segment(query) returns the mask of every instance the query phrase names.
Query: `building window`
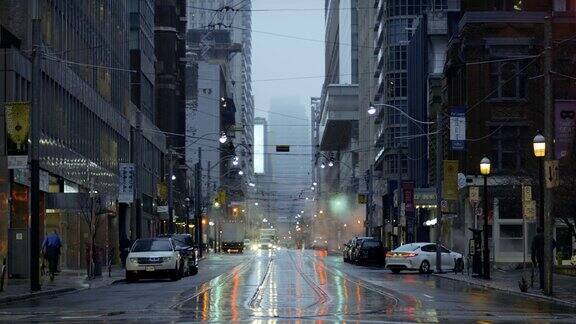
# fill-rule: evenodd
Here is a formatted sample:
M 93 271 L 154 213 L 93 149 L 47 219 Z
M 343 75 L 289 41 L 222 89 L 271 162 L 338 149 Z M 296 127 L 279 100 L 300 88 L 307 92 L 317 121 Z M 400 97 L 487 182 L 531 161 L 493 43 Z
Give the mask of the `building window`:
M 389 155 L 385 157 L 385 172 L 393 178 L 394 176 L 398 174 L 398 156 L 395 154 L 391 155 Z M 400 162 L 402 166 L 402 173 L 405 174 L 408 172 L 408 165 L 407 160 L 405 155 L 401 155 L 400 159 L 401 161 Z
M 494 63 L 491 65 L 490 76 L 490 84 L 492 85 L 491 92 L 491 98 L 496 99 L 522 99 L 526 97 L 526 90 L 527 82 L 526 73 L 522 71 L 522 67 L 520 66 L 520 62 L 503 62 L 499 63 Z
M 493 167 L 495 172 L 516 172 L 524 169 L 526 153 L 526 149 L 530 148 L 529 139 L 526 138 L 527 131 L 524 127 L 514 126 L 497 126 L 490 130 L 493 134 L 491 137 L 492 153 L 491 158 Z

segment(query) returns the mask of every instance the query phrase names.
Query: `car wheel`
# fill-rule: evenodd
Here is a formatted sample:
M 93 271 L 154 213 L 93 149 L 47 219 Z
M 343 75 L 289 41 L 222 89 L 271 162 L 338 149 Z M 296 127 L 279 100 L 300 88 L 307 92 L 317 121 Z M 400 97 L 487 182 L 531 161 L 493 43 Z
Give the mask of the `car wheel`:
M 430 271 L 430 263 L 426 260 L 423 260 L 419 269 L 419 272 L 423 274 L 431 272 Z
M 391 269 L 390 269 L 392 273 L 397 274 L 399 274 L 401 271 L 401 269 L 393 268 Z
M 170 276 L 169 276 L 171 281 L 175 281 L 179 280 L 179 271 L 177 267 L 176 269 L 172 270 L 170 274 Z
M 138 280 L 138 276 L 132 273 L 127 271 L 125 277 L 127 282 L 130 283 L 137 282 Z
M 178 275 L 179 278 L 183 278 L 185 275 L 186 274 L 184 270 L 184 261 L 181 261 L 180 264 L 179 268 Z
M 455 261 L 454 270 L 455 273 L 463 272 L 464 268 L 464 263 L 462 258 L 460 258 Z

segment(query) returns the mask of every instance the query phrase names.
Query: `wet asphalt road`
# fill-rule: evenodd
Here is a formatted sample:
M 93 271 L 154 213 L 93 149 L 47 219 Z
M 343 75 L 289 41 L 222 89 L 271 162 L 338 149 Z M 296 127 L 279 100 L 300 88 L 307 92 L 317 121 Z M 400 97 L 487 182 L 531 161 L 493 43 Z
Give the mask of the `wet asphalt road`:
M 527 322 L 576 322 L 576 310 L 542 301 L 474 287 L 432 276 L 413 273 L 394 275 L 379 268 L 359 267 L 343 263 L 338 256 L 327 256 L 322 252 L 282 250 L 273 252 L 262 251 L 240 255 L 214 255 L 202 262 L 198 276 L 184 278 L 178 282 L 160 281 L 145 281 L 132 284 L 120 283 L 106 287 L 0 306 L 0 321 L 13 322 L 116 322 L 196 322 L 200 321 L 273 323 L 280 322 L 423 322 L 454 323 Z

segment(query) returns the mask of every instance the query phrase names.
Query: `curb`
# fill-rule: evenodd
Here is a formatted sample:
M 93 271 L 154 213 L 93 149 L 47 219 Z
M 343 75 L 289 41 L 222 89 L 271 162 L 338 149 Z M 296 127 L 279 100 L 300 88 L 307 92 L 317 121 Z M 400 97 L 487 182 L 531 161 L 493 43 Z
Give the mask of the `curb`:
M 12 302 L 26 300 L 46 296 L 50 296 L 72 292 L 78 290 L 77 288 L 70 287 L 66 288 L 62 288 L 44 291 L 37 292 L 18 295 L 4 297 L 0 298 L 0 304 L 7 304 Z
M 529 297 L 529 298 L 545 300 L 556 303 L 576 308 L 576 303 L 548 296 L 531 293 L 525 293 L 517 291 L 496 287 L 490 285 L 470 282 L 457 279 L 457 278 L 446 277 L 439 274 L 433 273 L 432 275 L 436 277 L 457 282 L 463 284 L 481 287 L 486 289 L 490 289 L 511 294 L 518 296 Z

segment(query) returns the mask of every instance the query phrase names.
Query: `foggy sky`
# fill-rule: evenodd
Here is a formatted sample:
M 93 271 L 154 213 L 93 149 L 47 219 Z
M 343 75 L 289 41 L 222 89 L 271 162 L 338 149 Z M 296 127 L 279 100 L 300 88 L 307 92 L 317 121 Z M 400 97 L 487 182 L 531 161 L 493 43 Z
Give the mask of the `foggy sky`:
M 280 11 L 264 12 L 252 11 L 252 22 L 253 56 L 252 60 L 253 74 L 253 91 L 255 98 L 255 116 L 268 117 L 264 110 L 269 111 L 271 99 L 277 97 L 298 97 L 301 104 L 305 109 L 305 114 L 309 116 L 310 97 L 320 95 L 324 72 L 324 43 L 289 38 L 261 33 L 261 31 L 317 40 L 324 40 L 324 10 L 310 10 L 308 11 Z M 253 10 L 266 9 L 323 9 L 325 0 L 253 0 Z M 263 82 L 257 80 L 270 79 L 302 77 L 319 76 L 316 78 Z

